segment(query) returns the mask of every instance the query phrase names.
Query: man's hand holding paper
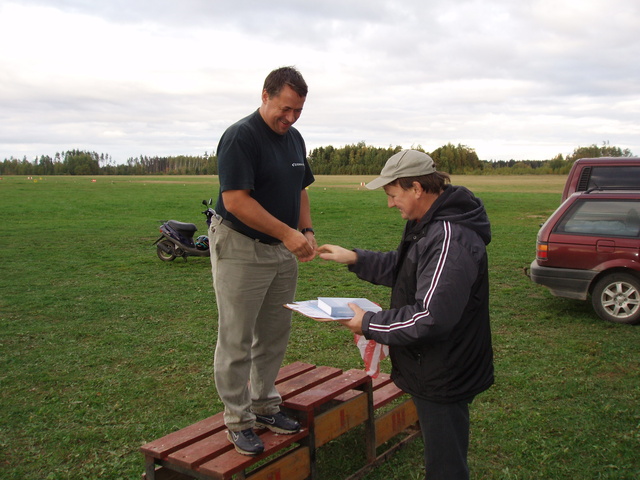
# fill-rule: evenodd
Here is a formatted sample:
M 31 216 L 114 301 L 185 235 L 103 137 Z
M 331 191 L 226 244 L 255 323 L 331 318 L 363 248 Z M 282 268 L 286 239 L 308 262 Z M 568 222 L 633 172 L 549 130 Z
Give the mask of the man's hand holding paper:
M 354 311 L 354 315 L 351 319 L 341 320 L 338 321 L 344 326 L 345 326 L 354 333 L 358 335 L 362 335 L 362 323 L 365 310 L 361 309 L 357 304 L 353 303 L 349 303 L 348 306 Z

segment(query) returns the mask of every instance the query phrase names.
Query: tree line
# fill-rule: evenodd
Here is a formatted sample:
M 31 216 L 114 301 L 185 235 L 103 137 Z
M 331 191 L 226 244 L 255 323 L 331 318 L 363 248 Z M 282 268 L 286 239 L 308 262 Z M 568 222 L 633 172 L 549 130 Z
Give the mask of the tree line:
M 205 152 L 203 156 L 185 156 L 155 157 L 141 156 L 129 159 L 123 164 L 116 164 L 110 155 L 78 150 L 70 150 L 62 153 L 57 153 L 52 157 L 44 155 L 31 161 L 26 158 L 19 160 L 12 157 L 0 163 L 0 175 L 214 175 L 218 173 L 216 155 Z M 622 149 L 605 142 L 599 146 L 595 144 L 585 147 L 577 147 L 572 154 L 565 156 L 560 154 L 550 160 L 498 161 L 480 160 L 474 149 L 464 145 L 447 144 L 429 152 L 419 146 L 411 148 L 427 153 L 433 158 L 438 170 L 452 174 L 500 175 L 537 174 L 567 174 L 574 161 L 580 158 L 615 157 L 630 157 L 634 154 L 628 149 Z M 332 146 L 314 148 L 307 159 L 316 175 L 378 175 L 389 157 L 403 149 L 399 146 L 385 148 L 369 146 L 362 142 L 337 148 Z

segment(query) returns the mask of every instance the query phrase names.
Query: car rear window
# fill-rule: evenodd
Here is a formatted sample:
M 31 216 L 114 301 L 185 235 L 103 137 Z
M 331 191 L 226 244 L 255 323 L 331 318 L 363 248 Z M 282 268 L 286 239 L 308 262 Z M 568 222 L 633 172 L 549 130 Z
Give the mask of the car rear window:
M 638 187 L 640 184 L 640 166 L 593 166 L 585 167 L 582 172 L 575 191 L 584 191 L 593 188 L 601 187 L 622 189 L 630 187 Z
M 587 201 L 577 201 L 565 214 L 554 230 L 557 233 L 602 236 L 613 236 L 638 237 L 640 233 L 640 200 L 593 200 Z

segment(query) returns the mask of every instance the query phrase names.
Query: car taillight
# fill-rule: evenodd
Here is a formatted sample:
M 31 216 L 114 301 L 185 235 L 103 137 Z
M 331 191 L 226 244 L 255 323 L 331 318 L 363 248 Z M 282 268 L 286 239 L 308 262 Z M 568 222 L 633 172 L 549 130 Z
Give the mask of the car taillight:
M 547 260 L 548 256 L 548 245 L 549 244 L 537 242 L 537 247 L 536 256 L 537 260 Z

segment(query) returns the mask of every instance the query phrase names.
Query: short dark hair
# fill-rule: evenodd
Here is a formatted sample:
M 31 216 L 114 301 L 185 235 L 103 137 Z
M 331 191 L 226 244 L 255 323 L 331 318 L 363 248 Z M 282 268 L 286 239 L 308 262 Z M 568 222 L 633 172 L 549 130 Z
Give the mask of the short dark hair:
M 296 68 L 291 66 L 281 67 L 274 70 L 266 77 L 263 88 L 271 98 L 279 94 L 285 85 L 289 85 L 300 97 L 306 97 L 308 92 L 308 88 L 306 83 L 300 72 Z
M 396 184 L 406 191 L 412 187 L 414 182 L 418 182 L 426 193 L 440 193 L 443 191 L 446 184 L 450 183 L 450 177 L 448 173 L 436 171 L 435 173 L 414 177 L 406 177 L 400 178 L 390 184 Z

